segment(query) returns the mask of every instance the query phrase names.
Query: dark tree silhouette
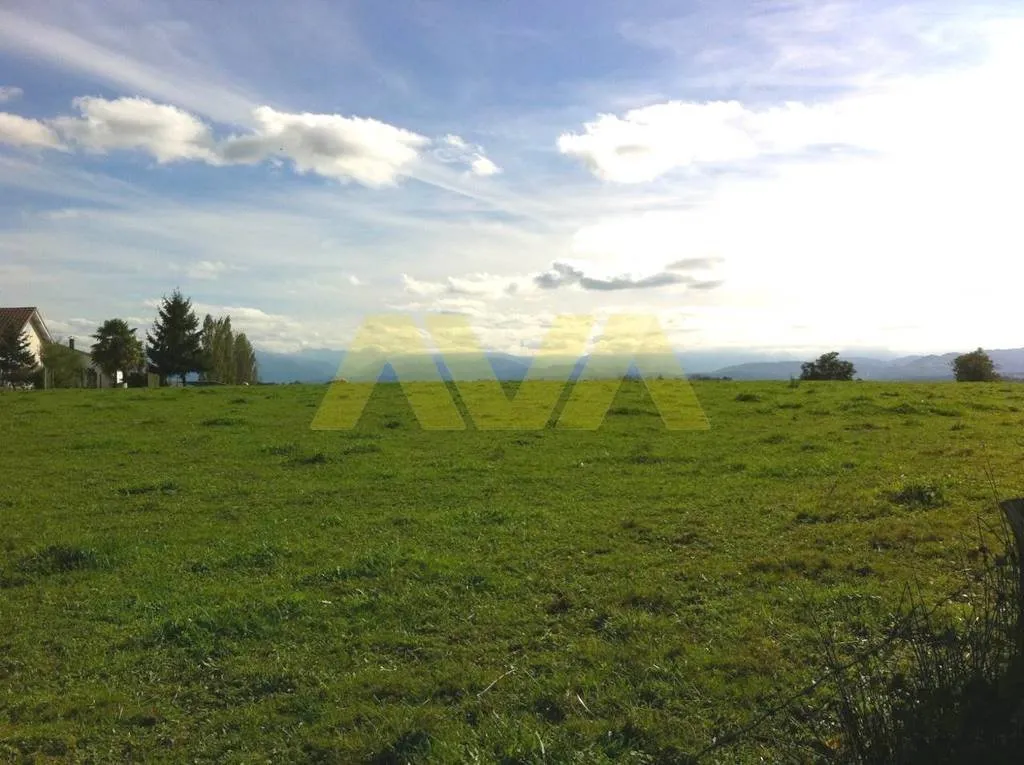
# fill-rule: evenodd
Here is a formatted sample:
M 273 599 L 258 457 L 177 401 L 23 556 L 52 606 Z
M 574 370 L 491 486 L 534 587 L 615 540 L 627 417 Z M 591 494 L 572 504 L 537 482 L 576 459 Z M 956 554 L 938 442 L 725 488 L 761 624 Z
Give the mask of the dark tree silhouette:
M 136 328 L 130 328 L 123 319 L 111 319 L 104 322 L 93 336 L 96 341 L 91 348 L 91 356 L 96 365 L 106 374 L 116 381 L 117 372 L 123 372 L 126 379 L 128 372 L 139 368 L 143 362 L 143 351 L 141 342 L 136 336 Z
M 972 352 L 958 356 L 951 364 L 956 380 L 962 382 L 977 382 L 994 381 L 999 379 L 994 362 L 984 350 L 980 348 Z
M 800 380 L 842 380 L 847 381 L 852 380 L 856 370 L 852 363 L 839 358 L 838 352 L 832 352 L 821 355 L 816 361 L 802 363 Z
M 179 290 L 175 290 L 169 298 L 163 298 L 152 334 L 147 333 L 147 353 L 153 370 L 164 380 L 169 376 L 178 375 L 184 385 L 187 374 L 203 370 L 205 365 L 199 321 L 192 308 L 190 300 L 184 297 Z
M 30 343 L 27 333 L 21 331 L 16 327 L 12 325 L 5 328 L 0 335 L 0 385 L 11 383 L 23 382 L 28 374 L 36 365 L 36 359 L 30 348 Z

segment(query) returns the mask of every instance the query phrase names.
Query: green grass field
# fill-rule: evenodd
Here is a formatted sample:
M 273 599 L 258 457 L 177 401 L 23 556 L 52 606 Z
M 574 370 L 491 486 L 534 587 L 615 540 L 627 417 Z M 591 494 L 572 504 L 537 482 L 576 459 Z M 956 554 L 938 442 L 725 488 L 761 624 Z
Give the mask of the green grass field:
M 357 430 L 317 432 L 309 428 L 326 386 L 0 393 L 0 760 L 266 762 L 677 762 L 743 723 L 820 671 L 818 634 L 808 616 L 853 635 L 880 627 L 909 583 L 937 598 L 961 584 L 963 560 L 978 543 L 978 516 L 997 522 L 996 498 L 1021 494 L 1024 386 L 1000 384 L 760 383 L 702 382 L 693 385 L 712 427 L 705 431 L 666 431 L 640 384 L 626 383 L 600 431 L 421 431 L 396 385 L 379 385 Z M 721 762 L 772 761 L 783 730 L 773 722 L 739 744 L 714 754 Z M 864 623 L 845 622 L 853 603 Z

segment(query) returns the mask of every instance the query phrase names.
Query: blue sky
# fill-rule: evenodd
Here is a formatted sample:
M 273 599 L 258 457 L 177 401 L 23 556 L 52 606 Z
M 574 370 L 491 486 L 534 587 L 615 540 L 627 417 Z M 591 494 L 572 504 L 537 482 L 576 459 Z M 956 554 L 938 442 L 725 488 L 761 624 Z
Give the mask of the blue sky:
M 1024 175 L 1024 12 L 1017 3 L 741 2 L 620 2 L 458 1 L 241 3 L 12 1 L 0 6 L 0 305 L 39 305 L 54 332 L 83 336 L 114 315 L 147 327 L 160 297 L 179 286 L 203 312 L 226 313 L 262 348 L 345 347 L 368 314 L 452 311 L 468 316 L 487 347 L 516 352 L 533 348 L 559 313 L 655 312 L 679 349 L 739 348 L 800 354 L 837 348 L 925 352 L 1024 345 L 1024 327 L 1016 314 L 1022 273 L 1021 180 Z

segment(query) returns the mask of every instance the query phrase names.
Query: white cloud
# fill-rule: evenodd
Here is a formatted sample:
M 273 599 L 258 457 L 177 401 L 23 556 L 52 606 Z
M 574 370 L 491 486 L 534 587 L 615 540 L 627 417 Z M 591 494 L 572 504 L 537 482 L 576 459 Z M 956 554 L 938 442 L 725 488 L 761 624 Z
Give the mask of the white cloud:
M 411 313 L 449 313 L 467 315 L 478 317 L 486 315 L 486 303 L 482 300 L 460 297 L 447 297 L 429 301 L 417 301 L 391 304 L 390 308 L 397 311 Z
M 631 110 L 622 117 L 605 114 L 585 124 L 582 134 L 565 133 L 558 138 L 558 148 L 562 153 L 579 159 L 596 175 L 603 179 L 623 183 L 632 183 L 648 181 L 673 169 L 703 162 L 722 162 L 753 157 L 758 154 L 758 146 L 742 123 L 749 112 L 737 101 L 701 104 L 674 101 Z
M 192 115 L 174 106 L 158 104 L 143 98 L 121 98 L 113 100 L 91 97 L 81 97 L 74 100 L 74 105 L 82 113 L 81 117 L 60 117 L 51 121 L 53 125 L 69 143 L 77 144 L 90 151 L 102 153 L 114 149 L 141 149 L 151 154 L 161 163 L 183 160 L 195 160 L 216 161 L 210 128 Z
M 0 112 L 0 140 L 17 146 L 61 147 L 58 133 L 69 144 L 97 153 L 131 149 L 145 151 L 162 163 L 184 160 L 202 161 L 212 165 L 257 163 L 272 158 L 289 159 L 298 173 L 311 172 L 329 178 L 354 181 L 375 188 L 393 185 L 418 160 L 420 149 L 431 143 L 429 138 L 374 119 L 327 114 L 285 113 L 263 105 L 252 112 L 256 125 L 253 131 L 217 141 L 210 126 L 195 116 L 172 105 L 158 104 L 143 98 L 121 98 L 114 100 L 83 96 L 72 101 L 81 117 L 63 116 L 45 122 Z M 477 174 L 492 174 L 498 170 L 488 159 L 474 154 Z
M 253 163 L 276 154 L 289 158 L 299 173 L 309 172 L 342 180 L 351 179 L 372 187 L 380 187 L 394 184 L 404 168 L 417 159 L 419 149 L 429 143 L 429 139 L 410 131 L 369 118 L 345 117 L 336 114 L 288 113 L 261 106 L 254 110 L 253 115 L 257 125 L 253 133 L 228 139 L 219 148 L 220 156 L 227 162 Z
M 13 114 L 0 112 L 0 142 L 19 147 L 61 148 L 62 144 L 56 133 L 47 125 L 43 122 Z
M 443 283 L 431 282 L 418 280 L 405 274 L 401 274 L 401 278 L 405 291 L 412 295 L 425 297 L 436 295 L 443 293 L 446 287 Z
M 424 281 L 415 279 L 405 274 L 401 275 L 404 288 L 407 293 L 421 297 L 440 296 L 499 297 L 510 293 L 510 284 L 514 283 L 509 277 L 480 273 L 456 277 L 447 277 L 442 281 Z
M 558 138 L 558 148 L 565 155 L 577 158 L 599 178 L 620 183 L 639 183 L 649 181 L 674 170 L 698 165 L 736 163 L 751 160 L 763 155 L 792 154 L 815 148 L 833 148 L 838 145 L 871 149 L 885 142 L 893 124 L 886 112 L 898 100 L 886 94 L 852 97 L 834 102 L 810 105 L 794 102 L 762 109 L 749 108 L 737 101 L 713 101 L 704 103 L 671 101 L 628 111 L 623 117 L 605 114 L 585 124 L 583 133 L 565 133 Z
M 493 161 L 486 157 L 481 155 L 476 157 L 471 164 L 471 171 L 474 175 L 486 177 L 500 173 L 501 169 Z
M 482 177 L 492 176 L 502 172 L 501 168 L 484 154 L 484 150 L 481 146 L 470 143 L 458 135 L 448 134 L 440 141 L 440 145 L 434 150 L 433 155 L 439 161 L 446 164 L 462 165 L 468 167 L 469 174 Z
M 668 101 L 627 111 L 621 116 L 606 113 L 583 125 L 582 131 L 563 133 L 556 142 L 561 153 L 581 161 L 599 178 L 618 183 L 643 183 L 675 171 L 713 164 L 741 165 L 760 157 L 784 158 L 815 151 L 821 161 L 853 151 L 888 157 L 929 156 L 934 163 L 969 152 L 1000 162 L 992 153 L 1008 157 L 1020 156 L 1020 140 L 1011 138 L 1024 124 L 1024 110 L 1013 96 L 1017 74 L 1024 62 L 1019 50 L 1024 41 L 1024 24 L 1006 22 L 988 30 L 988 58 L 983 66 L 925 76 L 893 78 L 825 101 L 791 102 L 765 107 L 747 105 L 735 100 L 702 102 Z
M 23 91 L 20 87 L 10 86 L 0 86 L 0 103 L 2 103 L 18 99 L 23 95 Z
M 292 316 L 270 313 L 258 307 L 194 302 L 193 307 L 197 315 L 230 316 L 233 330 L 237 333 L 245 333 L 248 338 L 257 348 L 274 351 L 293 351 L 303 346 L 316 347 L 324 347 L 321 341 L 325 336 L 331 339 L 336 347 L 340 347 L 341 335 L 330 336 L 328 324 L 302 322 Z
M 448 277 L 446 281 L 448 294 L 487 297 L 495 297 L 504 294 L 507 290 L 509 283 L 509 277 L 483 273 L 477 273 L 459 277 Z

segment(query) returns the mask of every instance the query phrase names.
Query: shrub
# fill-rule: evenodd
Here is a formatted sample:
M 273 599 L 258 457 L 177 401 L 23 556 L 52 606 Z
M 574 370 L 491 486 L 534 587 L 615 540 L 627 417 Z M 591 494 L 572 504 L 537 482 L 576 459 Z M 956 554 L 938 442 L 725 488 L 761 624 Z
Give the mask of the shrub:
M 981 569 L 968 575 L 964 587 L 941 603 L 929 607 L 911 594 L 887 633 L 869 642 L 869 649 L 852 658 L 836 635 L 821 631 L 827 676 L 834 681 L 825 716 L 818 715 L 811 723 L 821 751 L 830 753 L 826 761 L 846 763 L 915 763 L 1004 762 L 1017 761 L 1024 738 L 1024 663 L 1022 659 L 1022 594 L 1020 590 L 1020 548 L 1014 545 L 1005 526 L 1006 555 L 990 557 L 984 544 L 978 547 L 985 559 Z M 968 601 L 966 617 L 956 621 L 946 608 L 953 600 Z

